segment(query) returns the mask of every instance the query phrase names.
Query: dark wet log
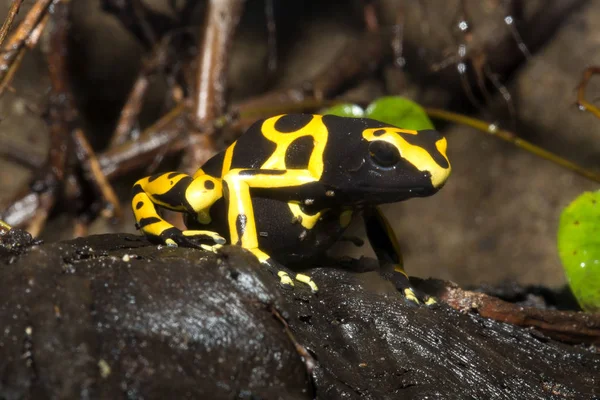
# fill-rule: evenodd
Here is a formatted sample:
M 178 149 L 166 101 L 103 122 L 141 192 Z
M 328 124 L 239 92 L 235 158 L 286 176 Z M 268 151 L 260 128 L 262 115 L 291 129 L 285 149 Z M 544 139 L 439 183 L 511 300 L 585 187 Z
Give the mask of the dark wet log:
M 156 247 L 133 235 L 104 235 L 47 245 L 33 246 L 7 264 L 8 258 L 0 253 L 0 324 L 3 328 L 0 349 L 0 398 L 53 397 L 78 398 L 84 391 L 89 398 L 119 398 L 125 396 L 152 398 L 203 397 L 218 398 L 395 398 L 412 399 L 435 398 L 593 398 L 600 395 L 600 358 L 593 348 L 569 345 L 537 335 L 528 329 L 453 310 L 448 305 L 417 306 L 404 300 L 392 285 L 375 272 L 360 273 L 334 268 L 313 269 L 312 276 L 321 288 L 316 296 L 299 284 L 293 291 L 280 289 L 275 279 L 259 266 L 254 258 L 238 247 L 227 247 L 217 254 L 191 249 Z M 288 332 L 280 317 L 287 319 Z
M 80 398 L 83 392 L 90 398 L 116 399 L 125 396 L 140 398 L 249 398 L 251 393 L 262 398 L 310 398 L 311 387 L 305 365 L 281 323 L 272 313 L 282 301 L 276 282 L 258 267 L 250 255 L 237 250 L 219 255 L 187 249 L 158 249 L 142 239 L 129 235 L 106 235 L 32 248 L 11 265 L 2 265 L 0 319 L 3 335 L 0 339 L 0 398 Z

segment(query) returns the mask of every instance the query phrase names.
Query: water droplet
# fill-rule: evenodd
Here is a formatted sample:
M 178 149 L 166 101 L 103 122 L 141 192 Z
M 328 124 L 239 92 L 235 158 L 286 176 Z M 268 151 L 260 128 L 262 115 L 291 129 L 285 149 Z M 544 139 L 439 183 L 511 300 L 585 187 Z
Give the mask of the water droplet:
M 504 18 L 504 22 L 508 25 L 510 25 L 514 22 L 513 17 L 509 15 Z

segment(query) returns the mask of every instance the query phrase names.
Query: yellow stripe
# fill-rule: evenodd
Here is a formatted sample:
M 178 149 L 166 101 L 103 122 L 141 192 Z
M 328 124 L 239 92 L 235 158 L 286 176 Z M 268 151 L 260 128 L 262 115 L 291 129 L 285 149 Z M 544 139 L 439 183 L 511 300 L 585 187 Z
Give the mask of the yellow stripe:
M 314 148 L 311 154 L 308 165 L 308 169 L 313 176 L 317 179 L 321 178 L 324 168 L 323 155 L 328 139 L 328 129 L 322 121 L 322 116 L 318 115 L 314 115 L 312 120 L 305 126 L 297 131 L 283 134 L 275 129 L 275 122 L 284 115 L 266 119 L 261 127 L 263 136 L 277 145 L 276 149 L 265 163 L 260 167 L 263 169 L 286 169 L 285 160 L 285 155 L 291 143 L 298 138 L 305 136 L 312 136 L 314 143 Z
M 223 177 L 230 171 L 234 149 L 236 145 L 237 141 L 233 143 L 226 149 L 224 157 L 223 162 L 221 177 Z

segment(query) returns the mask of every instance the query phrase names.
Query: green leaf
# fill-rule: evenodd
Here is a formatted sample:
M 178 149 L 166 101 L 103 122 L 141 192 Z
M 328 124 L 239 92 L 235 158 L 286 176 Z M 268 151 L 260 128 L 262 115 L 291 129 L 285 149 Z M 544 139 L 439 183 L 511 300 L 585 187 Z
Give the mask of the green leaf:
M 403 129 L 418 130 L 434 129 L 433 123 L 431 122 L 423 108 L 416 103 L 403 97 L 394 96 L 384 97 L 378 99 L 369 105 L 365 113 L 365 117 L 371 118 Z
M 600 191 L 598 192 L 585 192 L 572 202 L 568 207 L 564 209 L 561 215 L 558 233 L 558 251 L 572 291 L 583 310 L 592 312 L 600 310 Z
M 364 117 L 364 112 L 363 108 L 355 104 L 345 103 L 347 104 L 341 104 L 333 106 L 323 111 L 322 114 L 326 115 L 326 114 L 339 116 L 342 117 L 349 117 L 360 118 Z

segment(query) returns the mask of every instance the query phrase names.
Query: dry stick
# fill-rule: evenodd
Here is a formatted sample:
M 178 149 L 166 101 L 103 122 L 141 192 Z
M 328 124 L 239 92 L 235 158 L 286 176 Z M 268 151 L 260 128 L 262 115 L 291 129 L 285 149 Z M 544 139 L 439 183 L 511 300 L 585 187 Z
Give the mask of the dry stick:
M 570 311 L 546 310 L 514 304 L 485 294 L 463 290 L 454 285 L 446 283 L 443 289 L 435 295 L 453 308 L 463 312 L 475 311 L 483 317 L 523 327 L 532 327 L 557 340 L 572 343 L 600 344 L 600 313 L 586 313 Z
M 149 76 L 157 72 L 157 70 L 162 69 L 168 61 L 168 47 L 170 44 L 170 39 L 167 35 L 155 46 L 150 58 L 144 61 L 142 68 L 123 107 L 112 138 L 109 147 L 113 147 L 127 142 L 130 138 L 133 127 L 136 122 L 143 105 L 143 99 L 149 86 L 150 82 Z
M 218 116 L 223 114 L 225 107 L 225 92 L 227 88 L 227 76 L 228 58 L 234 34 L 244 7 L 245 0 L 210 0 L 207 5 L 206 18 L 199 47 L 195 87 L 194 118 L 198 128 L 207 133 L 211 133 L 213 120 Z M 191 173 L 206 160 L 206 149 L 200 147 L 201 140 L 192 140 L 184 155 L 183 171 Z
M 76 153 L 79 161 L 91 175 L 89 178 L 92 183 L 100 193 L 105 203 L 105 207 L 103 207 L 102 216 L 106 218 L 112 218 L 119 219 L 123 216 L 119 201 L 112 187 L 103 173 L 95 153 L 85 136 L 82 130 L 78 128 L 74 131 L 73 136 Z
M 243 10 L 244 0 L 210 0 L 208 3 L 203 33 L 199 48 L 195 93 L 195 116 L 197 123 L 201 125 L 211 121 L 217 116 L 222 114 L 225 106 L 226 77 L 228 57 L 234 33 Z
M 188 135 L 181 135 L 188 127 L 186 106 L 181 103 L 143 132 L 137 141 L 125 143 L 116 147 L 112 147 L 97 156 L 103 174 L 109 180 L 114 179 L 134 170 L 148 165 L 167 148 L 166 155 L 177 153 L 188 147 L 190 139 Z M 291 94 L 287 98 L 283 92 L 269 94 L 267 98 L 255 99 L 239 104 L 239 119 L 229 126 L 232 130 L 241 130 L 254 122 L 257 118 L 278 113 L 297 112 L 331 106 L 339 101 L 325 102 L 312 98 L 306 98 L 300 99 L 296 96 Z M 0 218 L 4 219 L 12 225 L 19 227 L 24 225 L 32 218 L 37 206 L 37 194 L 26 191 L 19 193 L 0 214 Z M 219 118 L 214 122 L 222 122 L 231 118 L 225 116 Z M 275 101 L 269 108 L 268 104 L 269 100 Z M 90 168 L 85 163 L 83 168 Z M 0 204 L 0 210 L 4 209 Z
M 499 128 L 494 124 L 459 114 L 439 109 L 429 108 L 424 109 L 430 117 L 469 126 L 497 137 L 527 151 L 570 170 L 578 174 L 596 182 L 600 182 L 600 173 L 586 169 L 574 163 L 559 156 L 520 138 L 515 134 L 509 131 Z
M 596 117 L 600 119 L 600 109 L 591 103 L 586 100 L 585 95 L 585 90 L 587 85 L 589 81 L 593 75 L 600 74 L 600 66 L 593 66 L 587 68 L 584 72 L 581 80 L 578 87 L 577 103 L 579 107 L 592 113 Z
M 31 33 L 25 42 L 25 45 L 17 50 L 16 55 L 5 74 L 1 79 L 0 84 L 0 95 L 3 93 L 13 79 L 21 63 L 27 49 L 31 49 L 36 46 L 49 19 L 50 14 L 46 14 Z
M 154 158 L 168 145 L 170 154 L 180 151 L 187 147 L 188 139 L 187 135 L 180 135 L 187 128 L 186 117 L 187 111 L 184 104 L 180 104 L 169 112 L 152 125 L 143 131 L 137 141 L 133 142 L 128 142 L 118 146 L 110 148 L 104 152 L 98 155 L 98 160 L 102 169 L 102 173 L 109 179 L 113 179 L 133 170 L 138 169 L 151 163 Z
M 43 20 L 48 11 L 50 5 L 54 0 L 38 0 L 33 6 L 15 31 L 10 37 L 1 51 L 2 57 L 0 57 L 0 95 L 4 91 L 13 77 L 23 57 L 26 47 L 32 47 L 35 43 L 27 42 L 32 34 Z
M 0 47 L 5 39 L 19 10 L 23 0 L 13 0 L 11 7 L 10 7 L 8 15 L 0 29 Z
M 66 60 L 69 18 L 69 2 L 64 0 L 56 3 L 53 10 L 53 29 L 50 41 L 50 47 L 47 57 L 52 90 L 50 98 L 49 122 L 50 126 L 50 144 L 47 165 L 44 169 L 44 177 L 39 181 L 34 183 L 33 187 L 42 186 L 37 190 L 38 206 L 29 222 L 27 230 L 35 237 L 40 233 L 44 226 L 50 211 L 54 205 L 64 176 L 68 151 L 69 133 L 76 114 L 68 84 L 67 60 Z
M 307 349 L 296 339 L 287 322 L 278 310 L 274 307 L 270 307 L 271 312 L 276 319 L 282 324 L 287 335 L 290 340 L 293 344 L 299 356 L 303 359 L 308 375 L 312 374 L 316 366 L 316 361 Z
M 189 147 L 190 138 L 182 133 L 188 129 L 188 113 L 185 103 L 180 103 L 150 127 L 144 130 L 136 142 L 130 142 L 111 148 L 98 155 L 98 161 L 102 169 L 102 173 L 110 180 L 149 164 L 167 148 L 166 154 L 173 154 Z M 231 113 L 219 117 L 214 122 L 218 127 L 227 125 L 231 131 L 241 131 L 259 118 L 270 115 L 289 112 L 298 112 L 326 107 L 336 104 L 344 100 L 324 101 L 313 97 L 311 92 L 302 87 L 273 91 L 234 105 Z M 345 50 L 351 52 L 350 56 L 341 55 L 335 59 L 333 65 L 315 78 L 317 88 L 320 93 L 334 93 L 342 85 L 370 68 L 373 63 L 381 59 L 382 51 L 365 52 L 362 47 L 369 44 L 369 39 L 356 41 L 353 46 L 347 46 Z M 21 193 L 0 213 L 0 217 L 15 226 L 22 226 L 30 220 L 37 206 L 35 194 L 26 191 Z M 339 59 L 349 60 L 349 63 L 339 63 Z M 327 83 L 327 77 L 331 77 L 333 81 Z M 378 46 L 368 46 L 369 50 Z M 347 80 L 337 79 L 341 76 Z

